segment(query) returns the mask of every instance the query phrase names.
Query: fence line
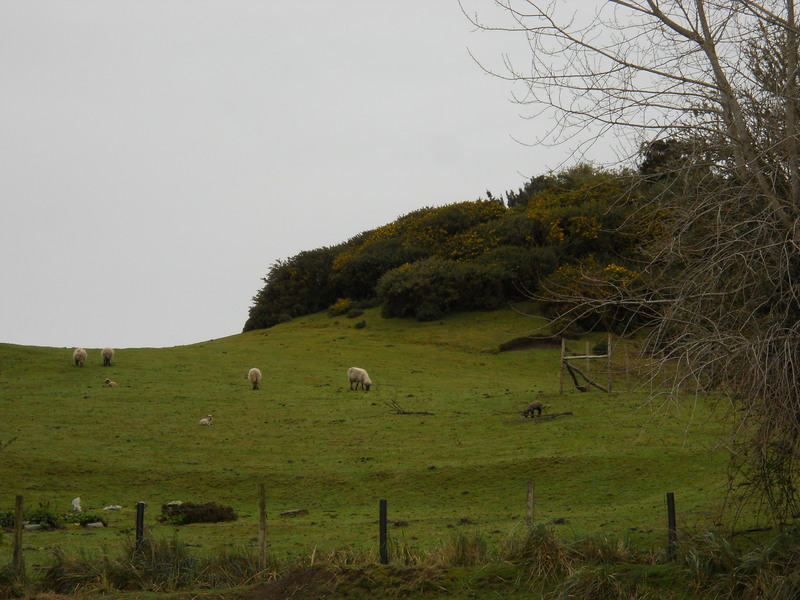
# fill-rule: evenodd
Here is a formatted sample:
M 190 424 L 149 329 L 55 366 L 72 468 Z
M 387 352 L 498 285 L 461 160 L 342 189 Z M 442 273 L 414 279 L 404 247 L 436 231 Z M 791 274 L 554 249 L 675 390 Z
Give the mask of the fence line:
M 12 566 L 17 577 L 24 578 L 25 569 L 22 540 L 23 524 L 23 497 L 17 494 L 15 505 L 15 519 L 14 538 L 12 544 Z M 389 564 L 388 503 L 386 499 L 380 499 L 379 504 L 378 534 L 379 558 L 381 564 Z M 266 569 L 267 552 L 266 523 L 266 495 L 264 483 L 260 483 L 258 488 L 259 496 L 259 551 L 258 564 L 261 571 Z M 674 493 L 670 492 L 666 494 L 667 514 L 667 542 L 666 549 L 668 560 L 675 561 L 677 549 L 677 532 Z M 144 539 L 144 518 L 146 502 L 138 502 L 136 506 L 136 551 L 141 551 Z M 535 486 L 533 481 L 527 481 L 526 523 L 529 529 L 534 524 L 534 494 Z

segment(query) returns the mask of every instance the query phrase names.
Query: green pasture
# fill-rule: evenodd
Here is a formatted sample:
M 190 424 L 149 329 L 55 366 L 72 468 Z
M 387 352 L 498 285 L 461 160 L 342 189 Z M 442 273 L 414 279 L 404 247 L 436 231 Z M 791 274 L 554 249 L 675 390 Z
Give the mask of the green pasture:
M 282 556 L 345 549 L 376 549 L 379 499 L 388 500 L 391 543 L 424 550 L 464 532 L 497 543 L 525 524 L 527 481 L 535 484 L 534 520 L 551 524 L 566 536 L 606 533 L 659 549 L 665 542 L 665 493 L 675 493 L 679 527 L 692 532 L 714 526 L 724 495 L 726 455 L 716 447 L 729 428 L 725 411 L 695 397 L 669 402 L 649 401 L 647 393 L 627 391 L 623 362 L 625 341 L 616 345 L 611 392 L 578 392 L 570 383 L 559 396 L 559 347 L 497 352 L 501 343 L 528 334 L 542 323 L 516 309 L 457 315 L 432 323 L 382 319 L 375 308 L 356 319 L 313 315 L 271 328 L 181 347 L 118 349 L 113 365 L 104 369 L 98 348 L 91 348 L 85 368 L 72 364 L 72 349 L 0 345 L 0 443 L 10 442 L 0 453 L 0 510 L 11 510 L 19 493 L 27 506 L 45 505 L 68 513 L 73 498 L 80 496 L 84 511 L 107 515 L 110 527 L 95 531 L 72 526 L 56 531 L 25 531 L 24 546 L 32 561 L 43 561 L 49 549 L 113 551 L 120 541 L 133 535 L 136 502 L 147 502 L 146 525 L 155 535 L 174 536 L 203 551 L 256 545 L 258 534 L 258 485 L 263 482 L 267 491 L 268 538 L 271 551 Z M 231 505 L 240 517 L 236 522 L 179 526 L 157 523 L 161 504 L 174 501 Z M 348 366 L 366 367 L 374 383 L 371 392 L 349 391 L 346 376 Z M 533 399 L 545 399 L 551 413 L 572 413 L 549 420 L 522 418 L 520 411 Z M 252 390 L 245 374 L 255 365 L 265 374 L 260 391 Z M 0 537 L 0 561 L 7 564 L 11 554 L 11 535 Z M 290 518 L 279 514 L 292 509 L 307 509 L 308 515 Z M 586 340 L 569 341 L 570 350 L 583 354 Z M 605 383 L 608 377 L 597 362 L 590 369 Z M 209 412 L 215 416 L 211 428 L 197 424 Z M 102 387 L 106 376 L 120 383 L 118 388 Z M 107 505 L 122 505 L 122 511 L 102 511 Z

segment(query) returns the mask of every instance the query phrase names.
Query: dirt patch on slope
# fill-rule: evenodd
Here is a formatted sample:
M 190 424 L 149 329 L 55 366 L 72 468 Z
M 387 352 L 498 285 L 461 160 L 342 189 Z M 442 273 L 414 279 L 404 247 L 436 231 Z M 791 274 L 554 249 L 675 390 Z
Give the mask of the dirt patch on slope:
M 553 348 L 561 346 L 561 337 L 555 336 L 535 335 L 515 338 L 504 343 L 499 346 L 499 352 L 518 350 L 523 350 L 537 348 Z

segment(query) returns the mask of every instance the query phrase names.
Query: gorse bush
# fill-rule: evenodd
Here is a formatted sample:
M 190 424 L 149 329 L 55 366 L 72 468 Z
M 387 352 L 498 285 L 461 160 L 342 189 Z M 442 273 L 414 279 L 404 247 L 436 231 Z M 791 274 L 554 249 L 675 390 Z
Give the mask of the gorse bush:
M 433 321 L 452 311 L 490 308 L 502 302 L 526 297 L 538 289 L 539 281 L 562 265 L 575 263 L 589 255 L 630 256 L 643 234 L 625 224 L 631 219 L 619 206 L 638 189 L 630 174 L 607 172 L 581 164 L 562 173 L 534 178 L 517 193 L 508 193 L 508 206 L 493 198 L 418 209 L 374 230 L 364 232 L 337 246 L 307 251 L 273 265 L 253 301 L 244 330 L 269 327 L 292 318 L 326 309 L 343 299 L 357 301 L 377 297 L 388 305 L 384 314 Z M 433 263 L 455 271 L 451 278 L 428 274 Z M 425 297 L 435 282 L 447 286 L 432 297 Z M 411 273 L 415 281 L 403 286 L 397 279 Z M 485 276 L 486 282 L 474 281 Z
M 364 299 L 373 296 L 378 281 L 383 274 L 390 270 L 409 262 L 413 262 L 430 256 L 430 252 L 414 246 L 409 246 L 403 238 L 380 239 L 385 233 L 379 230 L 375 235 L 378 239 L 373 239 L 371 235 L 366 235 L 363 242 L 355 244 L 348 243 L 348 248 L 338 255 L 333 262 L 331 282 L 339 294 L 357 300 Z
M 490 220 L 497 219 L 505 214 L 507 208 L 498 201 L 479 200 L 474 202 L 462 202 L 435 209 L 428 209 L 413 217 L 407 225 L 406 238 L 408 246 L 425 249 L 432 254 L 447 258 L 463 255 L 469 257 L 475 253 L 474 244 L 479 244 L 482 237 L 472 233 L 475 227 Z
M 581 331 L 599 330 L 621 332 L 632 325 L 637 325 L 641 315 L 626 309 L 623 301 L 625 290 L 637 280 L 639 273 L 619 264 L 600 261 L 593 254 L 579 261 L 561 266 L 542 281 L 542 307 L 544 314 L 552 320 L 556 329 L 579 326 Z M 587 310 L 586 305 L 594 302 L 599 306 L 593 310 Z M 612 299 L 617 299 L 616 304 L 608 301 Z
M 499 275 L 504 297 L 510 299 L 521 297 L 538 291 L 541 280 L 555 271 L 559 263 L 558 253 L 552 248 L 530 248 L 511 246 L 499 246 L 476 259 L 476 263 L 494 268 Z
M 431 320 L 430 315 L 440 315 L 456 310 L 472 310 L 493 309 L 501 305 L 503 298 L 502 271 L 497 267 L 473 263 L 462 263 L 436 258 L 432 258 L 406 265 L 388 273 L 381 278 L 377 290 L 378 294 L 384 301 L 382 311 L 383 317 L 411 317 L 423 320 Z
M 353 302 L 348 298 L 340 298 L 330 306 L 328 307 L 327 311 L 327 315 L 332 318 L 336 316 L 345 315 L 351 309 Z
M 266 278 L 264 278 L 265 285 L 254 298 L 244 330 L 270 327 L 292 318 L 321 311 L 327 308 L 339 297 L 331 284 L 332 263 L 341 248 L 326 247 L 314 250 L 302 252 L 285 261 L 278 261 L 272 265 Z

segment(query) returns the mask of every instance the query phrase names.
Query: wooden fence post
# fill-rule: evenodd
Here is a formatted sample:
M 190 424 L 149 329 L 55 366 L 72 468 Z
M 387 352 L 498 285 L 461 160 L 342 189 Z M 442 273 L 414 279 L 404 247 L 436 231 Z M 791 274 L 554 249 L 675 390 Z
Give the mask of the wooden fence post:
M 136 505 L 136 536 L 135 545 L 136 551 L 141 551 L 143 546 L 144 534 L 144 511 L 146 504 L 145 502 L 138 502 Z
M 534 492 L 535 490 L 533 481 L 527 481 L 527 523 L 528 527 L 531 527 L 533 523 L 534 511 Z
M 585 361 L 585 367 L 587 375 L 591 375 L 591 359 L 589 358 L 590 354 L 590 344 L 587 339 L 585 342 L 585 351 L 584 355 L 586 356 Z
M 676 559 L 677 534 L 675 509 L 674 494 L 671 492 L 666 494 L 667 508 L 668 534 L 668 538 L 667 557 L 670 562 L 674 562 Z
M 626 347 L 625 354 L 625 365 L 626 389 L 629 393 L 631 390 L 630 367 L 630 349 Z
M 561 344 L 560 370 L 559 383 L 559 395 L 563 395 L 564 379 L 565 362 L 564 361 L 565 356 L 566 348 L 565 338 L 562 337 Z
M 379 542 L 380 564 L 389 564 L 388 547 L 387 520 L 387 502 L 385 499 L 381 499 L 379 509 Z
M 20 579 L 24 578 L 25 570 L 24 557 L 22 551 L 23 512 L 23 495 L 17 495 L 15 499 L 15 513 L 14 530 L 12 554 L 12 562 L 16 577 Z
M 259 570 L 263 572 L 266 570 L 266 549 L 267 545 L 266 526 L 266 501 L 265 486 L 263 482 L 259 484 L 259 535 L 258 539 L 259 549 Z

